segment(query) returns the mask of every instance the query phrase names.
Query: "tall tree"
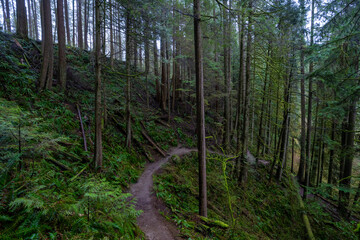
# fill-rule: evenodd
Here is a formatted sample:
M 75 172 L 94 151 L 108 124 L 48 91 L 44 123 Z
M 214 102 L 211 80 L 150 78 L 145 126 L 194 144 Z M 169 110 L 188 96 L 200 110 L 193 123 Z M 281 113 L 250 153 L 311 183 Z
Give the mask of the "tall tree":
M 75 34 L 75 0 L 72 0 L 72 33 L 73 31 L 72 38 L 73 46 L 77 45 L 76 44 L 75 41 L 76 32 Z M 94 0 L 94 4 L 96 4 L 95 2 Z M 94 17 L 94 21 L 96 21 L 95 19 Z M 96 36 L 96 34 L 93 35 Z
M 68 6 L 68 0 L 64 0 L 65 17 L 66 27 L 67 45 L 68 44 L 69 46 L 71 43 L 69 22 Z
M 149 106 L 149 89 L 148 78 L 150 67 L 150 44 L 149 40 L 150 36 L 149 26 L 147 22 L 145 25 L 145 32 L 144 37 L 145 37 L 144 41 L 145 41 L 144 45 L 145 55 L 145 70 L 146 88 L 146 104 L 148 108 Z
M 207 196 L 206 173 L 206 153 L 205 130 L 205 121 L 204 98 L 203 75 L 203 67 L 202 44 L 201 22 L 200 5 L 200 0 L 194 0 L 194 31 L 195 53 L 195 60 L 196 82 L 196 88 L 197 110 L 197 128 L 198 150 L 199 172 L 199 215 L 207 217 Z
M 132 39 L 131 40 L 131 35 L 132 21 L 131 16 L 130 9 L 127 9 L 126 14 L 126 69 L 127 75 L 126 79 L 127 79 L 125 88 L 126 104 L 126 146 L 127 148 L 131 148 L 132 138 L 131 117 L 131 79 L 130 75 L 131 73 L 130 66 L 131 52 L 130 43 Z
M 110 21 L 110 63 L 112 70 L 114 67 L 114 49 L 113 40 L 114 42 L 113 35 L 113 15 L 112 4 L 111 0 L 109 1 Z
M 156 34 L 154 33 L 153 49 L 154 53 L 153 52 L 154 60 L 154 72 L 156 84 L 155 86 L 156 90 L 156 99 L 159 103 L 161 99 L 161 94 L 159 78 L 158 58 L 158 52 L 157 45 Z
M 95 38 L 96 42 L 95 43 L 95 77 L 96 75 L 95 90 L 95 152 L 94 156 L 95 168 L 96 170 L 100 171 L 102 167 L 103 154 L 102 143 L 102 116 L 101 105 L 102 107 L 101 98 L 102 100 L 101 93 L 101 65 L 100 60 L 101 56 L 100 47 L 101 49 L 100 35 L 101 21 L 100 10 L 101 4 L 100 0 L 95 0 L 95 25 L 96 23 L 95 33 L 96 37 Z
M 30 0 L 27 0 L 27 4 L 28 16 L 28 28 L 30 37 L 33 38 L 33 33 L 32 22 L 31 9 L 30 4 Z
M 38 32 L 38 27 L 37 12 L 37 5 L 35 0 L 30 0 L 31 4 L 31 6 L 34 18 L 33 17 L 34 23 L 34 28 L 35 36 L 34 36 L 37 41 L 39 39 Z
M 6 19 L 7 21 L 7 15 L 5 11 L 5 7 L 4 0 L 1 0 L 2 9 L 3 19 L 3 27 L 5 32 L 7 28 Z
M 25 0 L 16 0 L 16 12 L 17 16 L 16 23 L 16 34 L 23 38 L 27 38 L 28 36 L 27 17 L 25 4 Z
M 10 32 L 11 32 L 11 26 L 10 17 L 10 13 L 9 0 L 5 0 L 6 15 L 6 19 L 7 31 Z
M 309 93 L 308 104 L 308 115 L 307 124 L 308 124 L 307 128 L 306 149 L 306 160 L 305 179 L 305 183 L 306 187 L 309 187 L 310 183 L 310 173 L 311 145 L 311 136 L 312 110 L 312 97 L 313 93 L 312 84 L 312 79 L 310 76 L 308 85 L 309 85 L 308 89 Z M 315 0 L 312 0 L 311 9 L 311 17 L 310 48 L 313 44 L 314 40 L 314 21 L 315 17 L 314 16 Z M 313 71 L 313 63 L 311 60 L 309 68 L 310 75 Z M 305 188 L 304 191 L 303 198 L 307 198 L 307 188 Z
M 244 72 L 245 74 L 244 68 L 245 64 L 244 63 L 245 60 L 244 55 L 245 50 L 244 47 L 245 17 L 243 16 L 241 17 L 239 12 L 238 18 L 239 36 L 239 66 L 238 87 L 238 94 L 237 98 L 238 102 L 237 107 L 237 140 L 237 153 L 241 153 L 241 130 L 242 126 L 241 117 L 243 110 L 244 96 L 245 77 Z M 239 168 L 239 164 L 240 162 L 238 157 L 236 160 L 235 172 L 237 173 Z
M 57 21 L 58 29 L 57 27 L 58 33 L 58 54 L 59 58 L 58 69 L 58 75 L 59 81 L 63 90 L 66 90 L 66 60 L 65 49 L 66 51 L 65 42 L 65 30 L 64 23 L 63 4 L 63 0 L 57 0 Z
M 300 145 L 300 163 L 298 172 L 297 176 L 300 182 L 304 182 L 304 175 L 306 163 L 306 114 L 305 87 L 305 66 L 304 62 L 305 54 L 305 41 L 304 37 L 305 25 L 305 14 L 306 16 L 305 7 L 305 0 L 301 0 L 300 2 L 301 30 L 301 40 L 300 38 L 301 44 L 300 62 L 301 72 L 301 108 L 301 122 Z
M 247 44 L 246 49 L 247 47 L 246 64 L 245 78 L 244 91 L 244 101 L 243 122 L 241 140 L 242 147 L 241 150 L 241 165 L 239 179 L 239 184 L 245 184 L 247 180 L 247 158 L 248 140 L 249 132 L 248 134 L 249 126 L 249 115 L 250 87 L 251 83 L 250 74 L 251 65 L 252 31 L 252 12 L 250 12 L 248 17 L 247 40 Z M 248 6 L 251 11 L 252 8 L 252 0 L 250 0 Z
M 42 20 L 42 33 L 43 31 L 42 40 L 43 38 L 42 45 L 43 59 L 40 74 L 39 84 L 38 86 L 40 90 L 46 89 L 50 89 L 52 87 L 53 69 L 53 45 L 52 30 L 51 11 L 50 4 L 50 0 L 41 0 Z
M 77 11 L 78 9 L 77 15 L 78 27 L 77 25 L 78 35 L 78 47 L 81 49 L 83 49 L 83 33 L 82 16 L 82 0 L 77 0 Z
M 230 125 L 231 121 L 230 114 L 231 109 L 230 108 L 230 101 L 231 95 L 230 97 L 231 87 L 231 64 L 230 45 L 231 41 L 230 40 L 230 15 L 227 11 L 228 7 L 227 6 L 227 0 L 224 0 L 223 3 L 224 4 L 223 11 L 223 25 L 224 47 L 224 84 L 225 88 L 224 95 L 224 122 L 225 120 L 224 127 L 224 141 L 225 149 L 229 150 L 230 144 Z
M 167 85 L 168 81 L 167 77 L 168 77 L 167 71 L 166 56 L 166 44 L 165 33 L 162 33 L 161 36 L 160 50 L 161 54 L 161 106 L 164 111 L 166 109 L 167 93 Z
M 89 22 L 89 10 L 90 0 L 85 0 L 84 5 L 84 22 L 85 20 L 84 25 L 84 48 L 87 50 L 89 48 L 88 43 L 88 38 Z

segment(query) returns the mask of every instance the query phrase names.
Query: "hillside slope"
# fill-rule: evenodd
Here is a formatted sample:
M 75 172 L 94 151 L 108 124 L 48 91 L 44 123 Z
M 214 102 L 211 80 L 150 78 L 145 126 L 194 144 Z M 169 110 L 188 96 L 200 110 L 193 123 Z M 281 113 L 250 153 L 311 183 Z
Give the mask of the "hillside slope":
M 117 62 L 113 71 L 104 63 L 103 80 L 105 84 L 107 118 L 103 135 L 104 143 L 104 167 L 101 174 L 94 173 L 92 159 L 94 131 L 94 61 L 92 53 L 74 48 L 67 48 L 68 74 L 68 87 L 66 93 L 61 92 L 56 85 L 56 70 L 54 78 L 54 88 L 50 91 L 36 92 L 36 84 L 41 64 L 40 43 L 32 40 L 23 40 L 0 32 L 0 189 L 0 239 L 142 239 L 144 235 L 136 224 L 136 218 L 141 214 L 130 200 L 129 186 L 138 180 L 146 163 L 160 159 L 158 151 L 145 137 L 144 132 L 165 152 L 172 146 L 182 145 L 189 148 L 195 146 L 194 127 L 186 113 L 172 117 L 168 123 L 162 120 L 164 112 L 160 111 L 154 98 L 150 99 L 150 108 L 146 107 L 144 96 L 144 79 L 140 76 L 133 79 L 133 149 L 124 148 L 125 139 L 123 62 Z M 231 177 L 232 161 L 219 154 L 211 153 L 208 160 L 209 220 L 198 217 L 197 180 L 197 167 L 196 154 L 187 155 L 182 158 L 174 157 L 155 178 L 156 195 L 168 206 L 166 217 L 177 225 L 182 237 L 188 239 L 306 239 L 306 234 L 296 196 L 298 190 L 292 185 L 288 171 L 282 183 L 268 182 L 266 167 L 252 168 L 249 172 L 249 181 L 246 188 L 240 188 L 235 180 Z M 357 239 L 354 232 L 355 224 L 335 220 L 315 200 L 306 205 L 316 239 Z M 80 115 L 83 122 L 88 151 L 84 150 L 84 141 L 80 125 Z M 151 86 L 150 92 L 153 97 L 155 93 Z M 220 150 L 210 144 L 209 148 Z

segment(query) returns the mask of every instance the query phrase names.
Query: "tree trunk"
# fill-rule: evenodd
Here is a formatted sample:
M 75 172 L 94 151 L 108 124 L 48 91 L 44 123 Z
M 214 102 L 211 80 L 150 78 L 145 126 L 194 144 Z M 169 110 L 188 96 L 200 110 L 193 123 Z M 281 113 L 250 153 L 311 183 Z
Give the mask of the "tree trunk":
M 57 42 L 57 17 L 56 18 L 57 13 L 56 0 L 52 0 L 53 4 L 53 8 L 55 19 L 55 23 L 52 36 L 53 36 L 53 41 L 54 43 Z
M 264 81 L 263 91 L 262 94 L 263 96 L 261 104 L 260 116 L 259 125 L 258 140 L 256 156 L 258 161 L 260 155 L 260 147 L 264 145 L 263 130 L 263 117 L 265 109 L 265 99 L 267 83 L 268 75 L 268 60 L 266 60 L 265 72 Z M 268 49 L 267 58 L 271 57 L 270 56 L 270 44 L 269 42 Z
M 34 19 L 34 23 L 35 39 L 37 40 L 39 39 L 38 28 L 37 21 L 38 23 L 37 18 L 37 5 L 35 0 L 31 0 L 32 4 L 33 12 Z
M 179 102 L 181 102 L 181 92 L 179 89 L 181 88 L 182 82 L 181 84 L 181 79 L 182 79 L 180 75 L 181 73 L 181 68 L 180 70 L 181 63 L 179 59 L 176 58 L 181 54 L 181 51 L 180 40 L 178 36 L 177 38 L 175 38 L 175 57 L 174 55 L 175 63 L 174 71 L 175 69 L 175 79 L 174 88 L 175 86 L 174 93 L 175 93 L 173 97 L 174 97 L 174 105 L 173 107 L 175 112 L 175 107 L 179 112 Z M 180 30 L 180 21 L 178 16 L 178 27 L 176 31 L 177 37 Z
M 6 16 L 5 7 L 4 0 L 1 0 L 2 9 L 3 19 L 3 30 L 5 33 L 7 28 L 6 21 L 7 17 Z
M 131 94 L 130 67 L 130 57 L 131 51 L 130 46 L 131 36 L 131 32 L 130 32 L 132 27 L 131 20 L 130 12 L 129 8 L 126 13 L 126 63 L 127 79 L 125 92 L 126 98 L 126 146 L 129 150 L 131 147 L 131 140 L 132 136 L 131 125 L 131 117 L 130 104 Z
M 16 27 L 16 34 L 21 37 L 23 38 L 27 38 L 28 37 L 27 18 L 25 3 L 25 0 L 16 0 L 16 12 L 17 16 Z
M 100 35 L 101 29 L 101 24 L 100 9 L 101 5 L 100 0 L 95 0 L 95 22 L 96 26 L 95 31 L 95 41 L 96 39 L 95 46 L 95 69 L 96 81 L 95 85 L 96 89 L 95 96 L 95 152 L 94 156 L 95 168 L 97 171 L 101 171 L 102 165 L 103 156 L 102 151 L 102 118 L 101 105 L 102 107 L 101 98 L 102 100 L 101 93 L 101 64 L 100 62 L 101 54 L 100 50 L 101 46 L 101 40 Z
M 102 45 L 102 54 L 105 58 L 106 52 L 106 9 L 107 5 L 106 7 L 107 2 L 105 0 L 103 3 L 102 11 L 103 10 L 102 14 L 103 24 L 101 28 L 101 35 L 102 41 L 101 39 Z
M 281 144 L 281 146 L 279 142 L 280 151 L 279 159 L 281 161 L 277 169 L 276 176 L 276 177 L 280 182 L 282 175 L 283 169 L 285 168 L 286 156 L 287 154 L 288 138 L 289 133 L 290 117 L 291 92 L 290 94 L 291 87 L 292 70 L 292 68 L 290 71 L 289 77 L 287 77 L 286 85 L 284 87 L 284 113 L 282 131 L 281 140 L 279 137 L 279 141 Z
M 229 150 L 230 146 L 230 105 L 231 79 L 231 75 L 230 48 L 230 26 L 229 15 L 227 12 L 227 0 L 224 0 L 223 3 L 225 7 L 223 9 L 223 34 L 224 40 L 223 38 L 224 44 L 224 87 L 225 85 L 224 94 L 224 141 L 223 139 L 224 145 L 226 150 Z
M 334 183 L 333 182 L 333 177 L 334 159 L 334 153 L 335 151 L 334 146 L 331 146 L 331 147 L 329 155 L 328 179 L 327 183 L 330 184 Z M 334 118 L 332 121 L 331 139 L 332 142 L 336 141 L 335 140 L 336 122 L 336 121 Z
M 111 0 L 109 1 L 110 9 L 110 65 L 113 70 L 114 67 L 114 54 L 113 37 L 113 17 L 112 4 Z
M 294 153 L 295 155 L 294 150 L 294 143 L 295 145 L 294 137 L 292 137 L 292 150 L 291 165 L 291 173 L 294 173 Z
M 170 74 L 170 56 L 169 41 L 167 37 L 166 40 L 166 60 L 167 64 L 166 69 L 166 76 L 167 82 L 166 86 L 167 100 L 168 120 L 169 123 L 170 121 L 171 106 L 171 102 L 170 95 L 171 91 Z
M 64 23 L 63 4 L 63 0 L 57 0 L 57 13 L 58 21 L 57 19 L 58 31 L 58 53 L 59 57 L 58 70 L 58 77 L 60 85 L 63 90 L 66 90 L 66 56 L 65 52 L 66 48 L 65 43 L 65 30 Z
M 119 48 L 118 46 L 119 52 L 119 61 L 122 61 L 123 57 L 122 59 L 123 56 L 122 43 L 121 25 L 120 22 L 121 22 L 119 18 L 118 23 L 118 40 L 119 40 L 118 44 Z M 121 10 L 119 10 L 118 15 L 120 11 Z
M 41 0 L 42 16 L 43 14 L 42 21 L 43 33 L 42 40 L 43 60 L 41 69 L 40 73 L 39 86 L 38 86 L 40 90 L 46 89 L 50 89 L 52 87 L 53 67 L 53 51 L 52 30 L 51 11 L 50 4 L 50 0 Z
M 303 197 L 305 200 L 307 197 L 307 187 L 309 187 L 310 183 L 310 166 L 311 142 L 311 131 L 312 111 L 312 96 L 313 92 L 312 87 L 312 79 L 310 76 L 309 81 L 309 86 L 308 93 L 309 91 L 308 106 L 308 117 L 307 121 L 308 125 L 307 129 L 306 150 L 306 160 L 305 181 L 305 185 Z M 310 48 L 313 44 L 314 30 L 314 10 L 315 0 L 312 0 L 311 17 L 311 23 L 310 44 Z M 309 70 L 309 74 L 313 72 L 313 62 L 310 62 Z
M 199 175 L 199 215 L 207 217 L 207 198 L 206 175 L 206 153 L 205 130 L 205 121 L 204 100 L 203 77 L 203 71 L 202 48 L 202 40 L 200 20 L 200 0 L 194 0 L 194 26 L 195 58 L 196 80 L 197 111 L 197 124 L 198 146 Z
M 319 167 L 320 171 L 320 175 L 318 179 L 319 180 L 318 185 L 321 184 L 322 184 L 323 174 L 324 167 L 325 157 L 326 153 L 325 155 L 325 149 L 326 145 L 324 140 L 323 139 L 322 146 L 321 153 L 322 151 L 321 160 L 321 165 L 319 166 L 320 168 Z M 324 135 L 326 134 L 326 130 L 324 130 Z
M 240 14 L 238 18 L 239 24 L 238 22 L 239 28 L 239 61 L 240 65 L 239 67 L 238 88 L 238 94 L 237 99 L 238 97 L 237 112 L 238 123 L 237 128 L 237 153 L 239 154 L 241 151 L 241 129 L 242 125 L 241 116 L 243 112 L 244 97 L 245 83 L 246 83 L 244 75 L 244 59 L 245 50 L 244 47 L 245 18 L 243 15 L 241 18 L 241 24 L 240 21 Z M 239 158 L 236 158 L 235 167 L 235 172 L 238 173 L 239 165 Z
M 78 35 L 78 47 L 81 49 L 83 49 L 83 42 L 82 21 L 82 0 L 77 0 L 77 11 L 78 9 L 77 15 L 77 19 L 78 27 L 77 25 Z
M 70 31 L 69 22 L 68 5 L 68 0 L 64 0 L 65 16 L 66 29 L 67 43 L 69 45 L 71 45 Z
M 268 98 L 267 103 L 267 120 L 265 138 L 266 147 L 264 150 L 265 153 L 268 154 L 270 153 L 271 149 L 271 112 L 271 98 Z M 272 80 L 271 82 L 270 80 L 268 89 L 269 93 L 268 92 L 269 96 L 271 96 L 272 90 Z M 271 76 L 269 76 L 269 79 L 271 79 Z
M 315 145 L 318 141 L 317 137 L 318 119 L 319 104 L 317 101 L 315 109 L 315 114 L 314 131 L 313 138 L 310 157 L 311 161 L 310 167 L 311 165 L 310 174 L 310 180 L 309 184 L 311 185 L 312 181 L 313 182 L 315 186 L 316 182 L 317 166 L 317 160 L 318 160 L 315 155 Z
M 6 19 L 7 31 L 10 32 L 11 32 L 11 28 L 10 15 L 9 0 L 5 0 L 6 15 Z
M 75 0 L 72 0 L 72 13 L 73 27 L 72 25 L 73 34 L 72 38 L 73 46 L 77 45 L 75 43 L 75 34 L 76 36 L 75 31 Z M 94 4 L 96 5 L 95 0 L 94 0 Z M 96 39 L 96 34 L 94 34 L 95 36 Z M 93 11 L 96 12 L 96 11 L 97 10 Z
M 302 34 L 301 45 L 300 65 L 301 71 L 301 87 L 300 85 L 301 91 L 301 126 L 300 147 L 300 161 L 299 168 L 297 176 L 300 183 L 304 183 L 304 176 L 306 164 L 306 111 L 305 107 L 306 103 L 305 96 L 305 63 L 304 65 L 305 51 L 304 46 L 305 44 L 304 37 Z M 305 5 L 304 0 L 301 0 L 300 3 L 302 26 L 302 28 L 304 28 L 305 22 Z
M 145 41 L 144 45 L 145 51 L 145 70 L 146 88 L 146 100 L 147 106 L 149 109 L 149 90 L 148 77 L 150 65 L 150 46 L 149 40 L 150 36 L 149 27 L 147 23 L 146 22 L 145 33 Z
M 28 16 L 28 23 L 29 27 L 28 25 L 29 33 L 30 37 L 33 38 L 33 34 L 32 21 L 33 17 L 32 19 L 31 13 L 30 0 L 27 0 Z
M 355 134 L 356 112 L 356 100 L 352 100 L 349 107 L 348 116 L 348 120 L 346 138 L 346 144 L 343 148 L 344 163 L 342 175 L 340 181 L 340 186 L 349 189 L 351 186 L 351 180 L 353 160 L 355 153 L 354 146 Z M 340 212 L 343 216 L 347 216 L 348 212 L 347 208 L 348 208 L 350 201 L 350 192 L 339 190 L 339 208 Z
M 88 17 L 89 13 L 89 1 L 91 0 L 85 0 L 84 3 L 84 22 L 85 20 L 84 27 L 84 47 L 86 51 L 88 48 L 88 29 L 89 15 Z
M 161 99 L 161 92 L 159 78 L 158 60 L 158 52 L 156 38 L 155 36 L 153 44 L 154 58 L 154 73 L 156 80 L 156 98 L 159 103 L 160 103 Z
M 166 40 L 163 38 L 165 38 L 162 34 L 161 39 L 161 71 L 162 69 L 161 78 L 161 106 L 164 111 L 166 109 L 167 91 L 167 75 L 166 52 Z
M 252 21 L 252 0 L 249 0 L 249 8 L 250 10 L 248 20 L 247 44 L 246 67 L 244 95 L 244 100 L 245 98 L 244 105 L 243 118 L 242 141 L 242 149 L 240 157 L 241 157 L 241 164 L 239 180 L 239 184 L 245 184 L 247 180 L 247 157 L 248 141 L 249 119 L 249 103 L 250 91 L 249 93 L 251 83 L 250 80 L 251 51 L 251 47 L 252 39 L 251 35 Z

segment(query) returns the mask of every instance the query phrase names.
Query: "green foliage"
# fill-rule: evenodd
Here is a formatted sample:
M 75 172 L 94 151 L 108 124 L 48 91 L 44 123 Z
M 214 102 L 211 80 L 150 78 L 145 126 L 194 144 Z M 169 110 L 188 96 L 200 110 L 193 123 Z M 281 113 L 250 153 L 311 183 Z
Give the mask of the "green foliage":
M 68 62 L 73 72 L 69 82 L 70 86 L 66 94 L 54 88 L 50 91 L 45 90 L 39 93 L 35 90 L 35 83 L 38 78 L 38 70 L 33 63 L 41 56 L 35 54 L 30 58 L 29 52 L 34 50 L 31 41 L 19 40 L 25 52 L 16 47 L 12 40 L 12 36 L 0 33 L 0 183 L 0 239 L 7 239 L 130 239 L 143 238 L 142 234 L 136 225 L 136 217 L 141 213 L 135 210 L 129 194 L 122 191 L 138 178 L 144 165 L 144 160 L 135 152 L 129 152 L 121 147 L 123 136 L 111 123 L 104 132 L 104 166 L 102 174 L 98 175 L 91 173 L 92 166 L 90 153 L 83 151 L 83 140 L 80 132 L 76 104 L 80 106 L 87 138 L 93 138 L 93 134 L 87 135 L 92 131 L 94 94 L 91 90 L 93 83 L 93 71 L 91 54 L 76 49 L 68 48 Z M 116 78 L 109 82 L 116 93 L 109 91 L 107 102 L 121 102 L 121 94 L 123 87 Z M 94 148 L 88 141 L 88 146 L 91 152 Z M 103 76 L 107 78 L 108 74 L 104 72 Z M 112 112 L 119 109 L 108 109 Z M 68 167 L 69 171 L 60 166 Z M 26 55 L 27 61 L 22 60 Z M 57 164 L 48 159 L 53 159 Z
M 297 199 L 297 191 L 291 186 L 291 182 L 284 177 L 283 181 L 284 187 L 275 183 L 268 183 L 267 170 L 260 167 L 256 170 L 250 169 L 248 182 L 246 190 L 239 188 L 236 180 L 231 177 L 232 161 L 220 155 L 212 154 L 207 157 L 208 191 L 208 215 L 210 219 L 218 220 L 232 226 L 225 230 L 218 227 L 208 227 L 197 220 L 198 206 L 197 159 L 195 154 L 178 159 L 174 159 L 175 163 L 167 165 L 163 174 L 156 176 L 154 180 L 156 195 L 162 199 L 173 213 L 171 218 L 181 229 L 182 234 L 193 239 L 306 239 L 306 233 L 302 222 L 301 211 Z M 316 207 L 309 205 L 308 210 L 316 239 L 356 239 L 354 235 L 355 223 L 348 224 L 344 221 L 336 222 L 320 206 Z
M 178 143 L 177 137 L 175 133 L 172 129 L 167 128 L 163 126 L 156 125 L 154 121 L 150 121 L 145 123 L 145 125 L 147 132 L 152 139 L 164 150 L 168 150 L 170 146 L 176 146 Z
M 127 201 L 131 194 L 122 193 L 121 189 L 111 184 L 105 179 L 100 179 L 96 176 L 68 183 L 62 180 L 55 180 L 62 176 L 54 171 L 50 171 L 34 180 L 41 185 L 32 184 L 27 189 L 26 193 L 21 197 L 16 198 L 9 203 L 9 214 L 16 214 L 17 218 L 13 223 L 8 223 L 6 230 L 1 233 L 3 238 L 37 237 L 52 236 L 54 229 L 58 233 L 68 237 L 84 239 L 92 237 L 99 238 L 107 237 L 110 238 L 116 238 L 123 237 L 127 239 L 132 239 L 139 235 L 139 231 L 134 224 L 139 213 L 134 208 L 131 202 Z M 8 217 L 1 218 L 3 222 L 8 221 Z M 56 228 L 52 228 L 55 224 Z

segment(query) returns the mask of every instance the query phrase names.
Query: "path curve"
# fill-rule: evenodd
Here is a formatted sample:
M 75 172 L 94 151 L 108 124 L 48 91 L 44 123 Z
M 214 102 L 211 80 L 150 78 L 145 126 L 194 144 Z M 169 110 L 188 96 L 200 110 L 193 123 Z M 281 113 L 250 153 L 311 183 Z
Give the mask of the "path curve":
M 155 206 L 156 200 L 156 196 L 152 193 L 153 187 L 153 175 L 156 171 L 160 169 L 162 165 L 169 161 L 173 155 L 181 156 L 197 150 L 180 147 L 170 149 L 168 152 L 166 157 L 158 161 L 151 163 L 147 164 L 144 171 L 139 179 L 137 183 L 131 186 L 130 191 L 136 200 L 135 206 L 137 210 L 141 210 L 144 212 L 138 217 L 137 221 L 138 225 L 145 235 L 146 239 L 151 240 L 172 240 L 183 239 L 178 237 L 179 233 L 175 226 L 174 226 L 169 222 L 165 220 L 163 216 L 161 216 L 159 212 Z

